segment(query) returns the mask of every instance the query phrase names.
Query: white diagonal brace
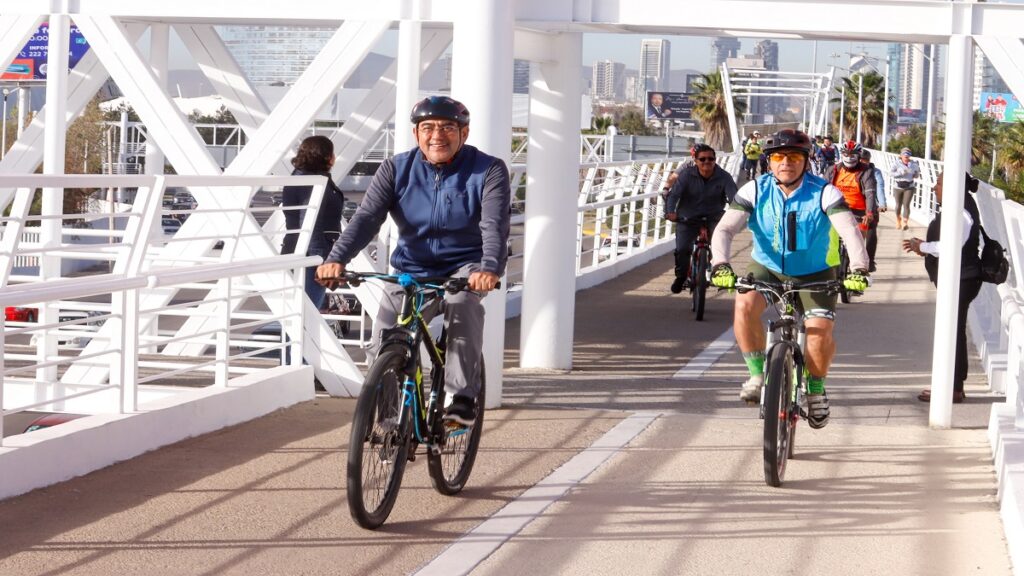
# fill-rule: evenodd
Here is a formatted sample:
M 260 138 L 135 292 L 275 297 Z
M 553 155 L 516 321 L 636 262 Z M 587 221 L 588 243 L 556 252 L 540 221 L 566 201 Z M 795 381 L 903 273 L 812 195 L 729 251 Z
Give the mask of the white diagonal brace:
M 224 100 L 226 106 L 246 134 L 252 136 L 268 117 L 270 112 L 263 100 L 249 82 L 214 27 L 207 25 L 176 25 L 175 30 L 195 60 L 200 70 L 210 81 L 217 92 Z M 271 172 L 282 174 L 291 173 L 291 166 L 281 157 Z
M 341 128 L 332 136 L 337 158 L 332 172 L 337 175 L 346 175 L 358 160 L 369 144 L 371 140 L 395 114 L 395 84 L 397 72 L 397 62 L 393 62 L 346 120 Z M 421 74 L 438 58 L 451 43 L 453 32 L 449 29 L 424 32 L 421 53 Z M 408 124 L 403 121 L 395 121 L 396 130 L 407 129 Z
M 327 100 L 349 77 L 391 23 L 387 21 L 347 21 L 338 30 L 308 67 L 224 173 L 242 175 L 266 174 L 285 154 Z
M 1010 89 L 1019 99 L 1024 98 L 1024 46 L 1020 38 L 1014 37 L 980 36 L 974 36 L 974 40 L 981 49 Z
M 0 73 L 4 72 L 8 66 L 24 47 L 27 41 L 37 29 L 42 16 L 8 14 L 0 15 Z

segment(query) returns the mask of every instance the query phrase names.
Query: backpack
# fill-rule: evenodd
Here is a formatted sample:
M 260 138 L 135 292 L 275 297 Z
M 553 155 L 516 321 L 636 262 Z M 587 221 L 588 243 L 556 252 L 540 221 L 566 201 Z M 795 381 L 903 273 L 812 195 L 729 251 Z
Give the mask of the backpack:
M 979 228 L 984 241 L 984 245 L 981 251 L 980 257 L 981 273 L 980 278 L 985 282 L 996 284 L 1001 284 L 1007 280 L 1009 265 L 1004 249 L 996 240 L 990 238 L 979 224 Z

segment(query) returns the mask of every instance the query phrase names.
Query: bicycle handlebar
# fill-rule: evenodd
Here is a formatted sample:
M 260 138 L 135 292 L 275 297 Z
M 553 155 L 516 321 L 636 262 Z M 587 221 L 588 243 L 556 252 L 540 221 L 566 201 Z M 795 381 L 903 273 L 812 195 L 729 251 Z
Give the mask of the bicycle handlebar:
M 763 293 L 767 291 L 779 296 L 788 292 L 809 291 L 825 292 L 829 294 L 838 294 L 843 287 L 842 281 L 836 279 L 823 281 L 803 282 L 796 282 L 788 281 L 784 282 L 759 280 L 754 278 L 752 275 L 737 278 L 736 289 L 740 294 L 755 290 Z M 851 294 L 860 294 L 863 292 L 848 290 Z
M 429 277 L 413 277 L 408 274 L 400 274 L 396 275 L 375 273 L 367 273 L 352 271 L 345 271 L 341 277 L 327 278 L 325 280 L 356 287 L 365 280 L 374 279 L 406 287 L 423 287 L 431 289 L 442 289 L 449 293 L 453 294 L 470 289 L 468 283 L 468 278 L 462 277 L 439 276 Z M 500 281 L 495 286 L 495 290 L 501 287 Z

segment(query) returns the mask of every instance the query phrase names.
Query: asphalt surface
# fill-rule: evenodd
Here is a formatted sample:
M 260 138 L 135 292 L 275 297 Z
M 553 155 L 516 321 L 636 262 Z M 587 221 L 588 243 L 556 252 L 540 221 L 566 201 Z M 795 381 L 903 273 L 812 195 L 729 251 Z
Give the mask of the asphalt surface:
M 995 496 L 995 479 L 985 432 L 991 402 L 980 367 L 973 365 L 966 403 L 954 406 L 952 430 L 930 430 L 926 405 L 914 397 L 930 380 L 934 295 L 919 258 L 898 254 L 899 232 L 884 218 L 875 286 L 861 299 L 841 308 L 836 332 L 839 349 L 828 383 L 834 418 L 827 428 L 815 432 L 801 423 L 783 488 L 769 488 L 763 480 L 758 411 L 738 402 L 738 384 L 746 377 L 743 361 L 734 346 L 696 379 L 672 377 L 726 330 L 731 323 L 732 295 L 713 294 L 704 322 L 694 322 L 686 297 L 669 295 L 671 262 L 665 257 L 577 296 L 573 370 L 565 372 L 518 369 L 519 320 L 508 321 L 504 407 L 488 411 L 481 451 L 468 488 L 458 497 L 443 497 L 430 488 L 424 457 L 409 465 L 400 497 L 388 522 L 379 531 L 364 531 L 350 520 L 345 503 L 344 464 L 353 400 L 320 398 L 241 425 L 176 444 L 73 480 L 0 503 L 0 574 L 413 574 L 656 574 L 1011 574 Z

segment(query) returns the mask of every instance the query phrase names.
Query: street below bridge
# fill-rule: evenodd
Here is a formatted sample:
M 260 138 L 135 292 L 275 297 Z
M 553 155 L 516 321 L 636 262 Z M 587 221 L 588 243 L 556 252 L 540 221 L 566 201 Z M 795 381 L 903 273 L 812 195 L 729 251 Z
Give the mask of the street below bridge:
M 836 332 L 838 351 L 828 383 L 833 417 L 826 429 L 812 430 L 801 422 L 783 487 L 766 487 L 762 471 L 762 426 L 755 409 L 738 401 L 739 383 L 747 377 L 744 362 L 729 338 L 733 296 L 711 293 L 704 323 L 694 321 L 686 295 L 670 296 L 671 256 L 660 258 L 577 296 L 573 370 L 557 371 L 518 368 L 519 320 L 508 321 L 503 407 L 487 412 L 484 437 L 469 487 L 457 497 L 443 497 L 431 489 L 424 457 L 410 464 L 391 519 L 377 531 L 360 530 L 349 517 L 345 499 L 344 465 L 354 400 L 322 397 L 253 421 L 182 442 L 73 480 L 0 502 L 0 574 L 34 575 L 179 574 L 737 574 L 1011 574 L 1007 546 L 998 513 L 995 477 L 985 431 L 993 398 L 978 363 L 972 365 L 965 403 L 954 406 L 952 430 L 930 430 L 927 405 L 915 397 L 930 381 L 935 293 L 918 258 L 899 255 L 899 239 L 924 230 L 895 231 L 892 218 L 883 217 L 875 285 L 861 298 L 840 307 Z M 743 270 L 750 237 L 741 235 L 734 246 L 738 270 Z

